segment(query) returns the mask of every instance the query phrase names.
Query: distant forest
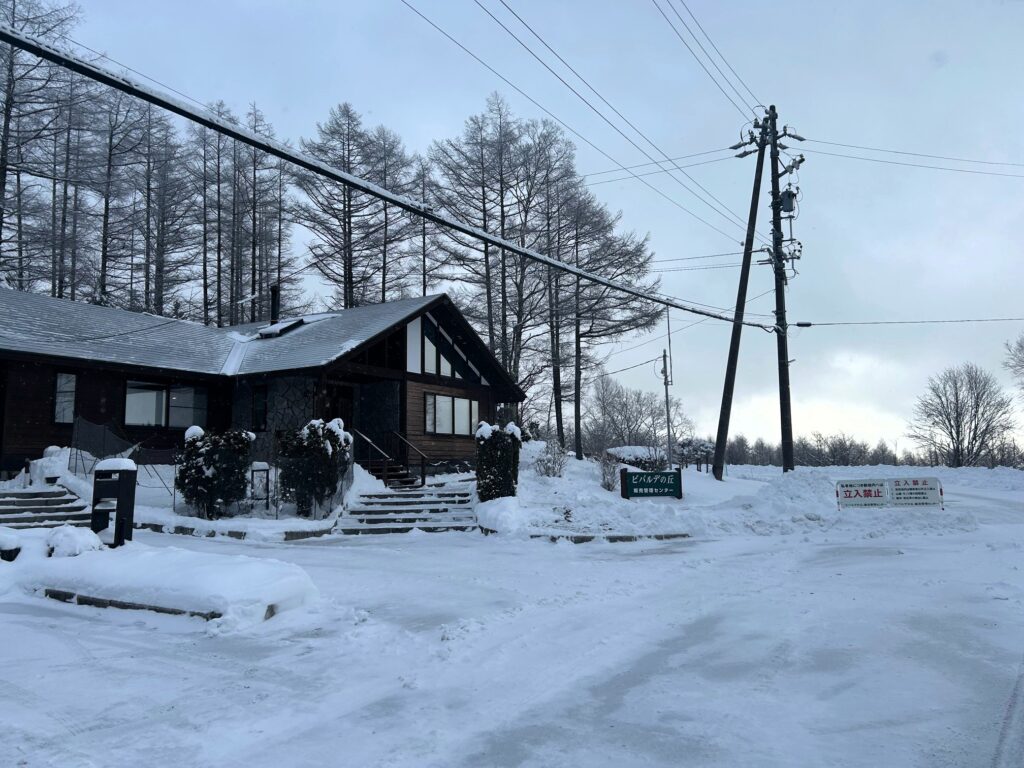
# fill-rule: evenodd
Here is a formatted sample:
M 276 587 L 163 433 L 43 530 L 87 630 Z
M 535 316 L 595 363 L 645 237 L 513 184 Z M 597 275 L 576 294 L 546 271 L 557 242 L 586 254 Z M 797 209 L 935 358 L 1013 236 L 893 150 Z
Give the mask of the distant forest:
M 518 418 L 544 422 L 560 440 L 581 435 L 581 397 L 600 370 L 603 344 L 655 326 L 662 314 L 656 305 L 597 286 L 427 223 L 389 205 L 312 174 L 5 45 L 0 47 L 0 206 L 0 277 L 11 288 L 225 326 L 268 319 L 270 285 L 280 283 L 286 312 L 343 308 L 447 290 L 454 297 L 505 367 L 530 395 Z M 424 203 L 452 218 L 654 295 L 660 286 L 650 274 L 651 253 L 646 237 L 622 229 L 620 219 L 590 192 L 575 167 L 575 148 L 556 124 L 517 118 L 500 95 L 493 94 L 481 113 L 467 117 L 461 135 L 435 140 L 422 155 L 407 150 L 397 133 L 385 126 L 366 126 L 352 104 L 339 103 L 300 145 L 301 150 L 333 166 Z M 43 0 L 0 0 L 3 22 L 60 47 L 79 21 L 77 7 Z M 254 103 L 240 116 L 219 101 L 207 107 L 212 113 L 271 138 L 275 129 Z M 314 298 L 303 291 L 303 276 L 316 274 L 330 287 L 326 296 Z M 575 414 L 563 425 L 563 411 Z

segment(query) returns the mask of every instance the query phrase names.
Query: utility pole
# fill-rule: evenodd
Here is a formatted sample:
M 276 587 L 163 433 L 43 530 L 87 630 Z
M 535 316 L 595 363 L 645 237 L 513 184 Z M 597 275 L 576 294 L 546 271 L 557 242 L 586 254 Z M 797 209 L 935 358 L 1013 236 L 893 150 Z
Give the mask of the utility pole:
M 667 429 L 667 455 L 668 469 L 672 470 L 673 444 L 669 387 L 670 382 L 669 377 L 668 356 L 667 351 L 663 349 L 663 375 L 665 391 L 666 405 Z
M 754 129 L 760 128 L 760 133 L 757 139 L 757 159 L 741 270 L 724 386 L 713 463 L 713 474 L 718 481 L 723 479 L 726 451 L 740 344 L 753 246 L 755 234 L 757 214 L 764 162 L 767 133 L 767 123 L 755 121 Z M 744 157 L 755 150 L 749 150 L 737 156 Z M 737 149 L 745 144 L 738 144 L 731 148 Z
M 781 443 L 783 472 L 794 470 L 794 455 L 789 368 L 788 337 L 785 297 L 786 276 L 781 217 L 782 203 L 779 180 L 780 172 L 777 114 L 775 106 L 770 105 L 768 115 L 769 134 L 771 146 L 772 228 L 772 263 L 775 278 L 776 328 L 781 429 Z

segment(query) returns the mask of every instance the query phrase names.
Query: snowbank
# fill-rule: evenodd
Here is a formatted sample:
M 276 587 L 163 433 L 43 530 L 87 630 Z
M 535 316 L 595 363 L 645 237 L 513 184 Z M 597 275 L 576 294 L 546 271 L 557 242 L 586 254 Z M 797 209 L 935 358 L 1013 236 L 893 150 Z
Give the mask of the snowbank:
M 684 499 L 622 499 L 617 492 L 600 488 L 600 468 L 596 462 L 569 460 L 562 478 L 538 476 L 532 462 L 544 449 L 543 441 L 531 441 L 523 445 L 518 498 L 498 501 L 477 505 L 477 517 L 481 526 L 509 535 L 565 533 L 639 535 L 687 533 L 694 537 L 816 535 L 842 534 L 848 538 L 875 538 L 888 535 L 937 535 L 976 530 L 979 522 L 967 508 L 951 503 L 945 508 L 862 508 L 838 510 L 835 501 L 835 481 L 841 479 L 939 476 L 947 492 L 960 487 L 1024 493 L 1024 473 L 1018 470 L 970 468 L 856 467 L 800 468 L 784 475 L 774 467 L 730 467 L 725 482 L 715 481 L 711 475 L 689 468 L 682 471 Z
M 134 542 L 119 548 L 83 552 L 76 557 L 51 558 L 23 555 L 14 562 L 16 582 L 25 590 L 34 593 L 53 589 L 105 600 L 112 600 L 204 614 L 220 614 L 209 625 L 214 633 L 244 628 L 284 611 L 311 604 L 318 599 L 318 591 L 305 571 L 299 567 L 279 560 L 198 552 L 169 547 L 152 547 Z

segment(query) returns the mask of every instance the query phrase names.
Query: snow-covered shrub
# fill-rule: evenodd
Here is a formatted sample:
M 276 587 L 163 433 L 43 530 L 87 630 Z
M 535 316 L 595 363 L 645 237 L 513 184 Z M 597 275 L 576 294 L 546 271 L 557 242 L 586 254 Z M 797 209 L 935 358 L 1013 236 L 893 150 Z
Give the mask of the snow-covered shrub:
M 601 485 L 605 490 L 614 491 L 618 489 L 620 480 L 619 470 L 620 466 L 620 462 L 616 459 L 607 453 L 603 453 L 600 459 Z
M 623 463 L 646 472 L 661 471 L 667 468 L 664 449 L 651 446 L 620 446 L 606 449 L 606 454 Z
M 282 459 L 280 468 L 279 481 L 283 497 L 296 503 L 296 513 L 307 517 L 315 506 L 322 507 L 337 491 L 338 485 L 352 463 L 352 436 L 344 430 L 344 425 L 340 417 L 327 422 L 321 419 L 314 419 L 297 431 L 282 435 L 279 448 Z
M 230 430 L 220 433 L 206 433 L 201 428 L 194 426 L 187 429 L 184 447 L 176 456 L 178 467 L 175 486 L 181 493 L 187 504 L 194 509 L 203 517 L 210 518 L 223 515 L 227 506 L 246 497 L 253 433 L 239 430 Z
M 549 440 L 545 443 L 543 452 L 534 460 L 534 468 L 539 475 L 547 477 L 562 477 L 565 468 L 567 459 L 565 451 L 560 447 L 556 440 Z
M 519 467 L 519 456 L 522 439 L 520 429 L 511 421 L 503 428 L 481 422 L 476 433 L 477 453 L 476 473 L 477 477 L 477 491 L 480 501 L 487 501 L 498 498 L 516 495 Z

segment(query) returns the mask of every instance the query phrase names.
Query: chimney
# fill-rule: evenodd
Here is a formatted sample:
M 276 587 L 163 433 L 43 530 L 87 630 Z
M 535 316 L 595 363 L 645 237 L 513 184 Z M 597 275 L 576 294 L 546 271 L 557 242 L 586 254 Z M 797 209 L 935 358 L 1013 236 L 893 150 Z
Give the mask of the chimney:
M 280 308 L 280 285 L 275 283 L 270 286 L 270 321 L 272 324 L 279 322 Z

